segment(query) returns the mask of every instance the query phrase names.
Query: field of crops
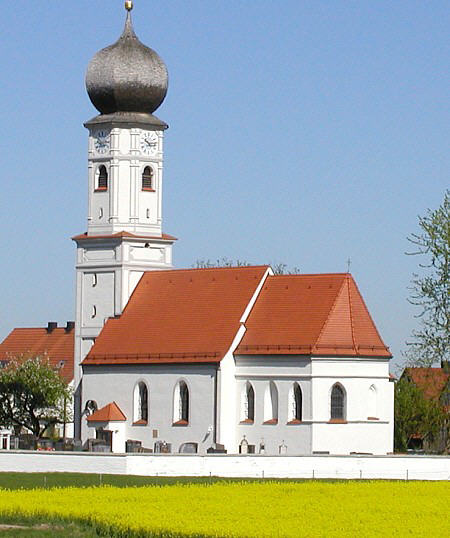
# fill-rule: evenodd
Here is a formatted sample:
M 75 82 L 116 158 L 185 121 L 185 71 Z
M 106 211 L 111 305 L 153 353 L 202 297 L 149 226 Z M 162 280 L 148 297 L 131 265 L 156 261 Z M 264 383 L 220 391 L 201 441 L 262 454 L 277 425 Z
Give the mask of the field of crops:
M 58 488 L 8 491 L 0 489 L 0 518 L 15 516 L 59 518 L 76 521 L 87 521 L 109 536 L 243 536 L 247 537 L 282 536 L 291 537 L 308 536 L 421 536 L 450 537 L 448 510 L 450 499 L 450 485 L 444 482 L 347 482 L 335 483 L 313 482 L 268 482 L 243 482 L 119 488 L 110 486 L 81 488 Z

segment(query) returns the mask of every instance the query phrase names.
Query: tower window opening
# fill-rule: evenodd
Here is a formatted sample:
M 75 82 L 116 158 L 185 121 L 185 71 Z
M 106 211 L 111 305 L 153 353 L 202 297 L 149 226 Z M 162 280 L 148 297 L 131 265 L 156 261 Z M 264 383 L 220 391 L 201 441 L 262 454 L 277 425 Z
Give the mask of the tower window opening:
M 105 165 L 101 165 L 99 168 L 98 173 L 97 186 L 96 190 L 103 191 L 107 190 L 108 186 L 108 173 Z
M 153 185 L 153 170 L 150 166 L 146 166 L 144 169 L 142 176 L 142 190 L 147 191 L 152 191 L 154 190 Z

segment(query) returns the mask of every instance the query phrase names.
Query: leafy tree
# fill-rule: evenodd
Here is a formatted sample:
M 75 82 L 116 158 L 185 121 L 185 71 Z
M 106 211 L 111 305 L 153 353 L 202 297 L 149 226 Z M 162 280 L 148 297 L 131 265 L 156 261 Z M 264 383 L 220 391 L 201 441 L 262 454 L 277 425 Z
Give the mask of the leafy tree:
M 30 431 L 39 439 L 47 428 L 57 424 L 63 424 L 71 419 L 67 413 L 67 402 L 71 401 L 72 393 L 66 383 L 49 363 L 48 357 L 30 356 L 20 356 L 11 360 L 0 372 L 0 424 L 17 429 L 24 428 Z
M 412 332 L 412 340 L 407 343 L 408 348 L 405 354 L 411 364 L 426 366 L 443 361 L 448 361 L 450 357 L 450 282 L 449 278 L 450 262 L 450 190 L 446 190 L 442 205 L 437 209 L 433 211 L 429 209 L 424 217 L 419 217 L 420 232 L 412 234 L 408 239 L 410 243 L 414 245 L 415 251 L 406 254 L 424 256 L 426 261 L 418 265 L 423 270 L 423 274 L 413 274 L 410 303 L 420 308 L 419 319 L 419 328 Z
M 394 418 L 395 416 L 394 441 L 396 451 L 405 452 L 412 437 L 418 435 L 424 440 L 431 442 L 439 435 L 444 423 L 445 415 L 439 403 L 425 398 L 423 391 L 410 381 L 404 374 L 396 384 L 395 391 Z
M 197 260 L 193 267 L 198 268 L 209 268 L 232 267 L 244 267 L 252 265 L 246 261 L 240 260 L 232 260 L 224 257 L 214 261 L 201 259 Z M 297 267 L 289 268 L 286 264 L 282 263 L 274 263 L 270 264 L 273 270 L 275 275 L 288 274 L 298 274 L 302 271 Z

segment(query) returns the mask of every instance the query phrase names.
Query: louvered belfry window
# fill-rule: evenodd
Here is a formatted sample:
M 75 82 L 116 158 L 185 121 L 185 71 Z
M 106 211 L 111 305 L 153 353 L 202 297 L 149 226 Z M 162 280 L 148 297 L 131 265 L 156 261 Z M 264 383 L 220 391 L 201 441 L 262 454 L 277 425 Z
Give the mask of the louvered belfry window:
M 108 175 L 106 167 L 102 164 L 99 169 L 98 183 L 97 188 L 100 190 L 107 190 L 108 186 Z
M 142 176 L 142 190 L 153 190 L 153 171 L 151 167 L 147 165 L 144 169 Z

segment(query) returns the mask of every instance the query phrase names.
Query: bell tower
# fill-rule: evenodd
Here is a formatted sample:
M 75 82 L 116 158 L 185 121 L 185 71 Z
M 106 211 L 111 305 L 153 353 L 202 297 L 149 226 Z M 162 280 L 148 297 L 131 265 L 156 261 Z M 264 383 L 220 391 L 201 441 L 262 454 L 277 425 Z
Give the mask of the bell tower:
M 98 52 L 90 62 L 86 76 L 86 86 L 89 98 L 100 114 L 84 124 L 89 131 L 88 146 L 88 207 L 87 232 L 73 238 L 77 245 L 76 278 L 76 316 L 74 376 L 75 386 L 75 435 L 79 438 L 79 427 L 82 409 L 82 374 L 81 361 L 86 356 L 108 317 L 120 315 L 144 271 L 172 268 L 172 244 L 176 239 L 162 232 L 163 143 L 167 125 L 153 114 L 163 101 L 167 93 L 168 79 L 167 68 L 156 52 L 141 43 L 134 32 L 131 18 L 132 2 L 128 0 L 125 4 L 127 13 L 124 31 L 116 42 Z

